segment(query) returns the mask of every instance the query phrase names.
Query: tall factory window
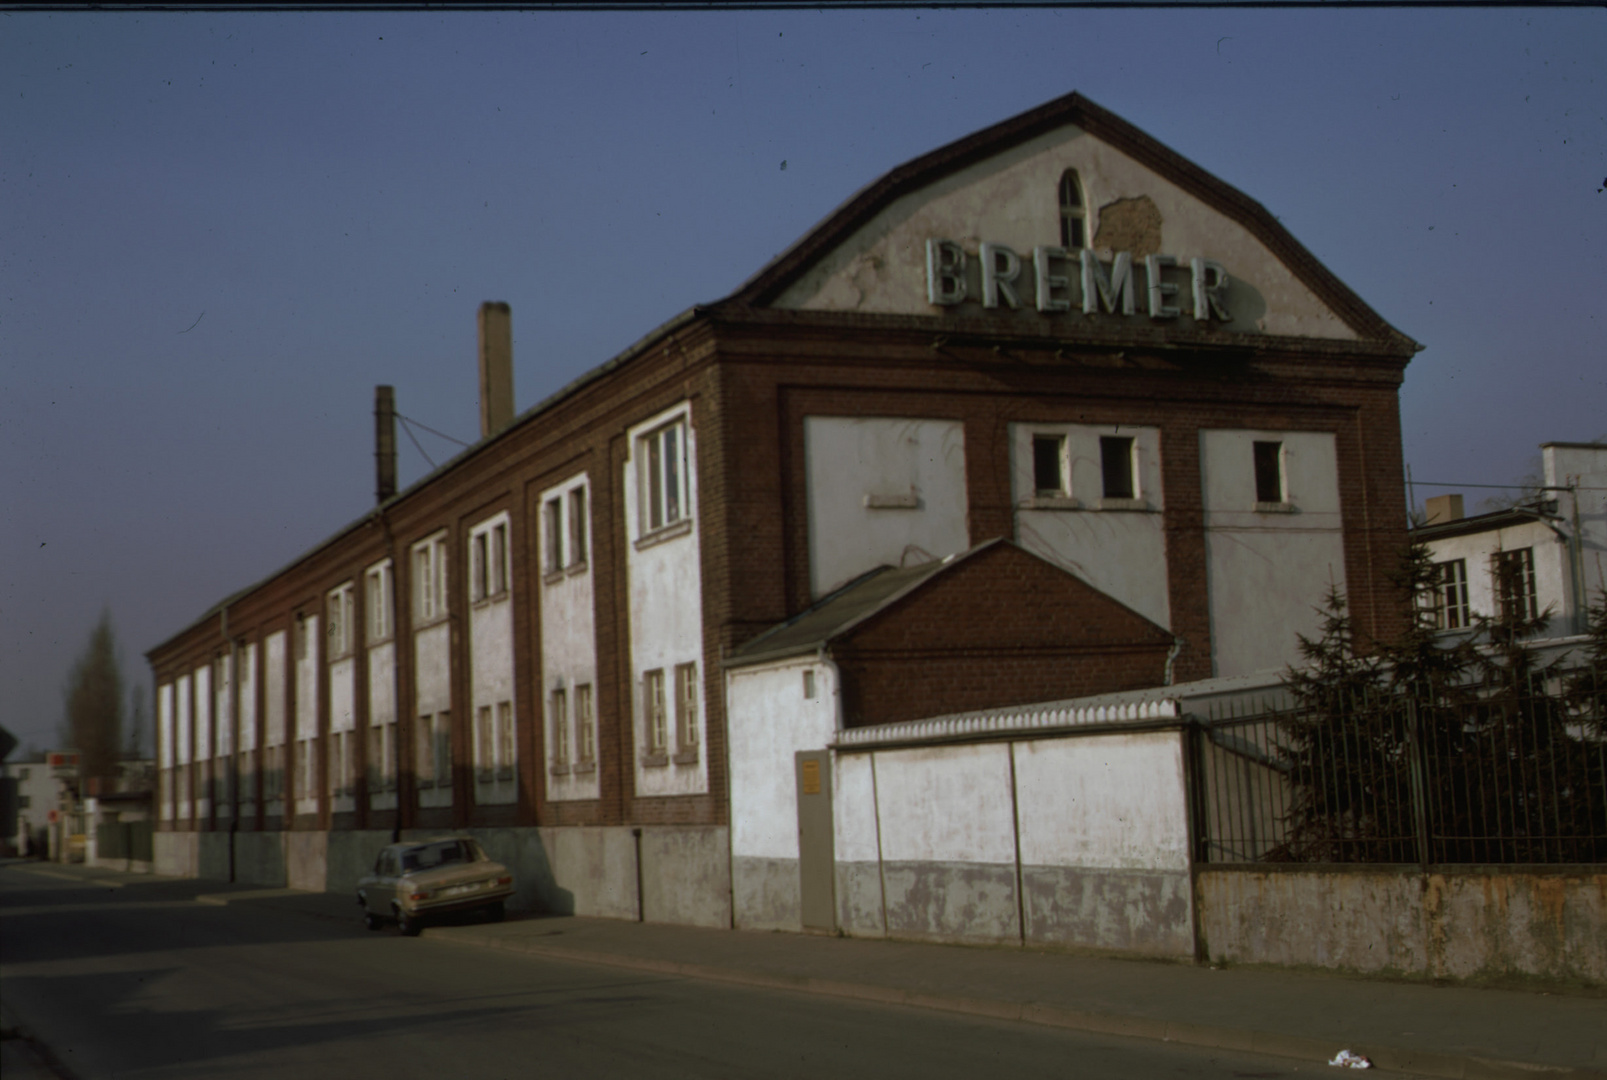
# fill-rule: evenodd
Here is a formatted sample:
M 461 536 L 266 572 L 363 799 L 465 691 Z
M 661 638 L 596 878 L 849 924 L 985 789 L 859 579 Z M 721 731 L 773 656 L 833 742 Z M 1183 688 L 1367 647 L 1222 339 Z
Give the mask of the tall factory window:
M 638 439 L 640 496 L 642 512 L 640 531 L 648 533 L 673 525 L 690 516 L 688 504 L 686 438 L 684 417 L 669 423 Z
M 416 545 L 413 549 L 413 617 L 418 624 L 433 622 L 447 615 L 447 536 L 444 531 Z

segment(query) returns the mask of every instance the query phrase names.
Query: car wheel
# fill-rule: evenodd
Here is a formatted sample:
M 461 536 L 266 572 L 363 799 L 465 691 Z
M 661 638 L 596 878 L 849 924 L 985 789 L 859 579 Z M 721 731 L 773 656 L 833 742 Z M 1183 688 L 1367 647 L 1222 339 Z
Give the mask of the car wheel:
M 404 936 L 418 936 L 421 932 L 422 926 L 418 916 L 399 911 L 397 915 L 397 923 L 400 933 Z
M 485 910 L 488 921 L 495 922 L 503 921 L 505 917 L 505 905 L 503 901 L 498 901 L 488 906 Z
M 377 931 L 381 929 L 383 925 L 383 921 L 380 916 L 370 912 L 365 912 L 363 916 L 364 926 L 371 931 Z

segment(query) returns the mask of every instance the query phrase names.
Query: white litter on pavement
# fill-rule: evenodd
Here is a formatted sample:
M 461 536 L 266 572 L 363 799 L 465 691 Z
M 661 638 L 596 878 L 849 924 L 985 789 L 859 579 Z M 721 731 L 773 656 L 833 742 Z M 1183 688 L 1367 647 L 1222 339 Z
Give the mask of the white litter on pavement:
M 1361 1069 L 1370 1069 L 1373 1065 L 1368 1058 L 1362 1055 L 1356 1054 L 1347 1049 L 1341 1049 L 1338 1053 L 1328 1064 L 1334 1066 Z

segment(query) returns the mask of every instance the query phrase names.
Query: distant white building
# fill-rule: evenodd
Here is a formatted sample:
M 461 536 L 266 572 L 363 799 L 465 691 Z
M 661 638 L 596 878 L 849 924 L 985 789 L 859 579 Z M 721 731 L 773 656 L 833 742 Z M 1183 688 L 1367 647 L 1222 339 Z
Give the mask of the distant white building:
M 36 855 L 46 850 L 55 859 L 60 846 L 63 825 L 69 802 L 67 781 L 76 775 L 77 755 L 68 751 L 37 755 L 38 760 L 5 763 L 2 767 L 6 777 L 16 782 L 16 818 L 7 823 L 6 835 L 17 853 Z
M 1550 442 L 1542 445 L 1544 488 L 1539 499 L 1528 504 L 1464 518 L 1462 495 L 1446 495 L 1427 500 L 1428 522 L 1414 531 L 1414 537 L 1426 542 L 1441 573 L 1435 608 L 1441 630 L 1465 629 L 1475 614 L 1496 617 L 1509 604 L 1518 605 L 1516 614 L 1527 617 L 1550 611 L 1551 636 L 1581 635 L 1587 628 L 1588 610 L 1607 582 L 1607 444 Z M 1511 569 L 1505 596 L 1501 586 L 1503 564 Z

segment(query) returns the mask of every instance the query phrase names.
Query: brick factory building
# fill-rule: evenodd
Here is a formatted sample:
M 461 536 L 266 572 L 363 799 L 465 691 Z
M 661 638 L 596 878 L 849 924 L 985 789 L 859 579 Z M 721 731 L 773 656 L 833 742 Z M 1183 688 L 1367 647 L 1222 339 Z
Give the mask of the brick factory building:
M 924 155 L 867 187 L 726 299 L 679 314 L 622 354 L 515 418 L 512 406 L 510 313 L 500 304 L 481 308 L 482 441 L 401 493 L 385 492 L 376 508 L 272 576 L 230 597 L 149 654 L 157 690 L 161 784 L 159 871 L 345 890 L 392 836 L 470 830 L 519 874 L 522 902 L 554 911 L 742 926 L 759 854 L 734 849 L 730 686 L 740 672 L 785 660 L 788 689 L 824 709 L 826 731 L 1280 668 L 1331 582 L 1346 591 L 1358 628 L 1376 637 L 1399 625 L 1385 577 L 1406 537 L 1397 391 L 1416 345 L 1370 310 L 1255 202 L 1075 93 Z M 741 722 L 764 742 L 764 695 Z

